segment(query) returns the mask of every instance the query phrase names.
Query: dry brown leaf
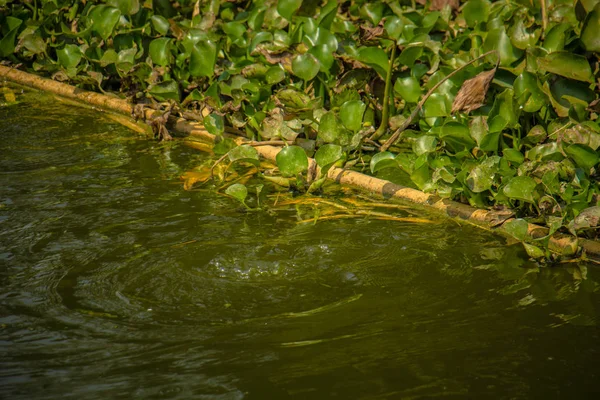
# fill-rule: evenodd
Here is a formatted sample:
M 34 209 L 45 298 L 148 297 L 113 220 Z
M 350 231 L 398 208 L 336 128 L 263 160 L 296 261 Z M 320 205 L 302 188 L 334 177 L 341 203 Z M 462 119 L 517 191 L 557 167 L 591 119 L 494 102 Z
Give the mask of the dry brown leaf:
M 447 5 L 449 5 L 450 9 L 454 11 L 459 9 L 459 0 L 431 0 L 430 10 L 437 11 L 441 10 Z
M 490 84 L 496 72 L 496 68 L 491 70 L 482 72 L 473 78 L 466 80 L 462 85 L 453 103 L 452 109 L 452 113 L 463 111 L 467 113 L 480 107 L 484 104 L 486 95 Z

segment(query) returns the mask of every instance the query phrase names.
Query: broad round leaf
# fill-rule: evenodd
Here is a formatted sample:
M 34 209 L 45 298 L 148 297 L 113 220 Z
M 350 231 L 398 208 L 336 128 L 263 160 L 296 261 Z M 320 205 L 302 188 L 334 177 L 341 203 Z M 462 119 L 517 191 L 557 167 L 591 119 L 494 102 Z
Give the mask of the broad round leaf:
M 494 183 L 495 176 L 499 169 L 500 156 L 491 156 L 471 170 L 466 180 L 467 185 L 472 192 L 479 193 L 485 191 L 491 188 Z
M 222 116 L 214 113 L 212 113 L 205 116 L 203 120 L 203 124 L 206 129 L 210 133 L 214 135 L 219 135 L 223 133 L 224 129 L 224 121 Z
M 513 46 L 503 26 L 490 30 L 488 33 L 485 40 L 483 50 L 486 51 L 496 50 L 499 52 L 500 60 L 500 65 L 504 66 L 508 66 L 520 58 L 522 57 L 523 51 Z
M 93 31 L 98 34 L 101 38 L 105 40 L 112 35 L 113 31 L 121 16 L 121 11 L 117 8 L 104 5 L 97 5 L 92 8 L 89 13 L 88 16 Z
M 228 187 L 225 192 L 228 195 L 236 199 L 242 203 L 245 204 L 245 199 L 247 198 L 248 192 L 248 191 L 245 185 L 238 183 L 237 183 Z
M 529 112 L 536 112 L 547 103 L 547 98 L 538 85 L 538 80 L 536 76 L 530 72 L 524 71 L 515 80 L 513 84 L 514 92 L 518 104 L 522 106 L 524 111 Z
M 398 17 L 394 15 L 394 16 L 387 17 L 384 26 L 388 36 L 389 37 L 395 40 L 399 39 L 402 33 L 404 28 L 404 24 L 402 20 Z
M 533 203 L 534 199 L 533 195 L 537 184 L 533 178 L 526 176 L 518 176 L 513 178 L 504 186 L 503 191 L 506 196 L 511 199 L 515 199 Z
M 305 53 L 294 58 L 292 62 L 292 70 L 295 75 L 299 77 L 305 81 L 309 81 L 315 77 L 319 71 L 320 65 L 318 61 L 313 54 Z
M 241 161 L 242 162 L 248 162 L 253 164 L 257 166 L 260 164 L 259 157 L 257 150 L 253 147 L 248 145 L 242 145 L 234 148 L 229 151 L 228 157 L 231 162 Z
M 293 15 L 300 7 L 302 3 L 302 0 L 278 0 L 277 3 L 277 9 L 278 13 L 286 19 L 290 21 Z
M 171 99 L 176 101 L 180 101 L 180 96 L 179 87 L 176 81 L 170 80 L 171 81 L 162 82 L 157 84 L 153 86 L 149 89 L 149 93 L 156 98 L 161 101 L 165 101 Z
M 537 61 L 539 67 L 546 71 L 568 78 L 587 82 L 591 82 L 593 79 L 592 71 L 589 63 L 585 57 L 568 51 L 558 51 L 547 55 L 543 58 L 539 58 Z
M 421 93 L 421 88 L 417 79 L 412 76 L 402 78 L 398 78 L 394 86 L 394 92 L 403 98 L 406 102 L 411 103 L 417 103 L 420 97 Z
M 308 54 L 312 54 L 318 61 L 320 65 L 319 69 L 323 72 L 327 72 L 332 67 L 334 62 L 334 58 L 332 53 L 326 45 L 316 45 L 309 50 Z
M 209 40 L 202 40 L 193 46 L 190 59 L 189 71 L 192 76 L 197 77 L 208 77 L 214 75 L 214 68 L 216 60 L 217 51 L 215 43 Z
M 162 35 L 166 35 L 169 29 L 170 25 L 167 19 L 164 17 L 160 15 L 154 15 L 150 18 L 152 25 L 157 32 Z
M 399 166 L 395 159 L 395 155 L 393 153 L 385 151 L 387 152 L 380 152 L 374 155 L 370 161 L 370 165 L 371 173 L 374 173 L 382 169 L 387 168 L 394 167 L 398 168 Z
M 385 79 L 389 66 L 389 62 L 388 57 L 385 51 L 379 47 L 361 47 L 358 51 L 358 55 L 357 60 L 375 69 L 378 74 L 384 79 Z
M 344 153 L 341 146 L 333 144 L 325 144 L 318 149 L 314 157 L 319 167 L 323 168 L 336 162 L 344 157 Z
M 597 164 L 600 158 L 597 152 L 588 146 L 583 144 L 573 144 L 564 149 L 568 156 L 573 159 L 577 165 L 587 171 L 593 167 Z
M 367 106 L 362 101 L 358 100 L 352 100 L 344 103 L 340 108 L 340 118 L 345 127 L 350 130 L 355 132 L 360 130 L 362 126 L 363 115 Z
M 489 2 L 485 0 L 469 0 L 463 7 L 462 12 L 466 22 L 467 22 L 468 26 L 473 27 L 478 23 L 487 21 L 489 14 Z
M 320 122 L 318 130 L 318 138 L 326 143 L 331 143 L 335 142 L 340 138 L 341 132 L 341 122 L 334 113 L 330 111 L 321 116 Z
M 412 147 L 414 153 L 418 156 L 435 151 L 438 141 L 436 137 L 432 135 L 422 135 L 414 142 Z
M 528 223 L 523 219 L 514 219 L 507 222 L 503 225 L 503 229 L 518 240 L 523 241 L 529 236 L 527 235 L 528 229 Z
M 593 11 L 589 13 L 586 19 L 582 29 L 580 38 L 585 47 L 587 51 L 591 51 L 600 53 L 600 2 L 594 9 Z
M 155 39 L 150 43 L 149 48 L 149 53 L 152 60 L 153 64 L 163 66 L 169 65 L 171 61 L 171 51 L 170 53 L 171 45 L 171 39 L 162 37 Z
M 140 7 L 139 0 L 106 0 L 106 4 L 114 7 L 119 8 L 122 14 L 127 15 L 132 15 L 138 12 Z
M 81 50 L 78 46 L 71 44 L 67 44 L 64 48 L 56 51 L 57 52 L 58 60 L 59 64 L 65 68 L 73 68 L 77 66 L 81 60 L 83 54 Z
M 282 66 L 278 65 L 276 66 L 270 67 L 267 71 L 265 75 L 265 81 L 269 84 L 271 85 L 276 84 L 284 80 L 285 78 L 285 71 L 280 67 Z
M 283 148 L 276 156 L 276 162 L 281 174 L 285 177 L 293 177 L 308 169 L 308 159 L 304 150 L 300 147 L 295 145 Z

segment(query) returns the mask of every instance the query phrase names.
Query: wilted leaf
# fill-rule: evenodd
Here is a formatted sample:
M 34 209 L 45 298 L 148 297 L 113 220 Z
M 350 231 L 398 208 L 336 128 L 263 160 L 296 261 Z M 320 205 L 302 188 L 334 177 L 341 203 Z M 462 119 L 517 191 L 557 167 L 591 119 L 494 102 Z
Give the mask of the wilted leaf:
M 576 235 L 578 231 L 591 228 L 598 228 L 600 220 L 600 206 L 594 206 L 585 209 L 580 212 L 568 225 L 569 230 L 575 235 Z
M 470 190 L 476 193 L 479 193 L 490 189 L 495 182 L 494 178 L 499 169 L 500 156 L 491 156 L 471 170 L 466 180 L 466 182 Z
M 485 102 L 485 98 L 491 82 L 496 72 L 496 68 L 491 70 L 482 72 L 473 78 L 469 79 L 464 82 L 454 100 L 452 107 L 452 113 L 463 111 L 467 113 L 481 107 Z

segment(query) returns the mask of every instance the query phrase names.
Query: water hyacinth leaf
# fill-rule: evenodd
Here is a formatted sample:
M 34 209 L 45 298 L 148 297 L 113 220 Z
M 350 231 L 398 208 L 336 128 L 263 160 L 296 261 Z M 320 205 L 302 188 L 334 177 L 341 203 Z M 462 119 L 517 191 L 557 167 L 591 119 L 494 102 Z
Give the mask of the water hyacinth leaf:
M 462 149 L 463 147 L 470 150 L 475 146 L 476 142 L 471 137 L 469 128 L 464 124 L 457 122 L 449 121 L 442 126 L 440 134 L 440 138 L 443 138 L 447 143 L 451 144 L 458 149 Z
M 514 103 L 514 91 L 510 88 L 505 90 L 495 97 L 494 103 L 488 117 L 491 121 L 494 117 L 499 116 L 503 118 L 506 124 L 505 127 L 514 128 L 518 123 L 517 116 Z M 489 130 L 492 130 L 491 126 Z
M 242 23 L 235 21 L 231 21 L 233 22 L 228 22 L 223 24 L 222 28 L 224 33 L 233 39 L 242 37 L 243 35 L 246 31 L 246 27 Z
M 357 60 L 375 69 L 376 72 L 384 79 L 385 79 L 389 66 L 389 62 L 388 57 L 385 51 L 379 47 L 361 47 L 358 51 L 358 55 Z
M 523 219 L 518 218 L 507 222 L 503 225 L 503 229 L 508 233 L 518 240 L 523 241 L 528 238 L 528 223 Z
M 314 157 L 319 167 L 323 168 L 336 162 L 340 160 L 344 157 L 344 153 L 342 147 L 338 145 L 332 144 L 326 144 L 319 147 Z
M 302 4 L 302 0 L 279 0 L 277 3 L 277 12 L 283 17 L 288 20 L 288 21 L 292 19 L 293 14 L 299 9 Z
M 271 85 L 276 84 L 284 80 L 285 78 L 285 72 L 281 66 L 277 64 L 277 66 L 270 67 L 267 71 L 265 75 L 265 81 L 269 84 Z
M 0 41 L 0 57 L 7 57 L 14 53 L 15 47 L 15 42 L 19 28 L 23 22 L 20 19 L 8 16 L 5 21 L 6 26 L 8 29 L 8 31 L 5 35 Z
M 362 101 L 358 100 L 352 100 L 344 103 L 340 108 L 340 118 L 344 126 L 351 131 L 356 132 L 360 130 L 362 126 L 363 115 L 366 109 L 366 105 Z
M 397 16 L 393 15 L 394 16 L 387 17 L 384 25 L 384 29 L 386 30 L 388 37 L 395 40 L 399 39 L 402 33 L 404 28 L 404 24 L 402 20 Z
M 153 27 L 158 33 L 162 35 L 166 35 L 169 29 L 170 25 L 168 20 L 164 17 L 160 15 L 153 15 L 150 19 L 151 22 Z
M 518 164 L 522 164 L 524 161 L 524 155 L 519 151 L 515 149 L 511 148 L 507 148 L 503 150 L 503 157 L 507 160 L 513 163 Z
M 547 98 L 538 85 L 538 80 L 536 76 L 530 72 L 524 71 L 515 80 L 513 84 L 514 94 L 519 105 L 522 106 L 525 112 L 537 112 L 542 106 L 546 105 Z
M 412 148 L 414 153 L 418 156 L 435 151 L 436 147 L 437 147 L 438 141 L 436 137 L 431 135 L 423 135 L 418 138 L 413 144 Z
M 314 56 L 318 61 L 320 65 L 319 69 L 323 72 L 327 72 L 334 64 L 334 58 L 333 54 L 326 45 L 316 45 L 310 49 L 308 53 Z
M 81 49 L 77 46 L 72 44 L 67 44 L 64 48 L 56 51 L 59 65 L 67 69 L 76 67 L 80 62 L 83 56 Z
M 542 46 L 545 49 L 550 53 L 560 51 L 562 51 L 564 48 L 566 40 L 566 31 L 571 28 L 571 25 L 567 23 L 561 23 L 551 28 L 545 37 Z
M 179 86 L 175 80 L 169 80 L 171 81 L 162 82 L 154 85 L 150 87 L 149 92 L 152 96 L 161 101 L 166 101 L 170 99 L 178 102 L 180 99 L 180 95 Z
M 513 178 L 504 186 L 503 191 L 508 198 L 534 203 L 534 192 L 537 185 L 536 181 L 532 178 L 527 176 L 518 176 Z
M 561 161 L 564 157 L 560 146 L 556 142 L 547 143 L 538 145 L 527 151 L 525 154 L 526 159 L 533 161 Z
M 544 70 L 564 77 L 580 81 L 589 82 L 593 81 L 592 71 L 589 63 L 584 56 L 565 51 L 560 51 L 551 53 L 542 58 L 537 59 L 538 66 Z
M 332 143 L 338 141 L 341 135 L 341 122 L 334 113 L 330 111 L 322 115 L 320 121 L 318 129 L 318 139 L 319 139 L 326 143 Z
M 448 116 L 450 109 L 448 102 L 447 96 L 437 93 L 432 94 L 424 104 L 423 108 L 424 116 L 427 118 Z
M 362 17 L 368 20 L 375 26 L 377 26 L 381 20 L 385 9 L 385 5 L 381 2 L 367 2 L 360 8 L 360 13 Z
M 582 210 L 568 225 L 568 229 L 573 235 L 577 235 L 577 231 L 593 228 L 597 228 L 599 226 L 600 218 L 600 206 L 593 206 Z
M 281 174 L 285 177 L 294 177 L 308 169 L 308 158 L 305 152 L 301 147 L 293 145 L 284 148 L 276 155 L 276 162 Z
M 517 48 L 523 50 L 530 48 L 535 46 L 539 38 L 541 33 L 541 29 L 532 29 L 525 26 L 525 18 L 527 18 L 523 16 L 515 20 L 509 30 L 509 34 L 511 39 L 512 44 Z
M 597 152 L 588 146 L 583 144 L 572 144 L 565 149 L 565 151 L 570 158 L 580 167 L 587 171 L 588 171 L 597 164 L 600 159 L 600 157 Z
M 209 40 L 201 40 L 193 46 L 190 59 L 189 70 L 190 74 L 195 77 L 209 77 L 213 76 L 217 53 L 216 44 Z
M 463 16 L 469 27 L 473 27 L 478 23 L 487 21 L 489 14 L 489 2 L 485 0 L 469 0 L 464 4 L 462 11 Z
M 490 189 L 494 183 L 494 179 L 499 170 L 500 157 L 496 156 L 491 156 L 471 170 L 466 180 L 467 185 L 472 192 L 479 193 Z
M 514 47 L 503 26 L 502 27 L 496 28 L 489 31 L 486 37 L 483 48 L 485 52 L 493 50 L 497 50 L 500 58 L 500 65 L 505 66 L 510 66 L 512 63 L 521 58 L 523 51 Z
M 385 168 L 395 167 L 395 168 L 399 167 L 398 163 L 396 162 L 394 153 L 387 152 L 382 152 L 375 154 L 372 158 L 370 162 L 370 167 L 371 173 L 374 173 Z
M 398 78 L 394 86 L 394 92 L 401 97 L 408 103 L 417 103 L 420 97 L 421 93 L 421 88 L 417 79 L 412 76 L 402 78 Z
M 112 35 L 113 31 L 121 16 L 121 11 L 117 8 L 106 5 L 96 5 L 89 11 L 88 17 L 91 24 L 92 31 L 98 34 L 102 39 L 106 40 Z
M 529 257 L 533 258 L 534 259 L 541 259 L 545 257 L 546 255 L 544 251 L 540 247 L 526 243 L 524 241 L 523 245 Z
M 227 188 L 225 191 L 226 194 L 234 198 L 239 201 L 246 206 L 245 201 L 248 195 L 248 191 L 246 186 L 242 184 L 238 183 L 235 183 Z
M 589 13 L 585 21 L 581 32 L 580 39 L 584 46 L 587 51 L 594 52 L 600 52 L 600 2 L 594 9 Z
M 106 4 L 119 9 L 122 14 L 127 15 L 132 15 L 138 12 L 140 7 L 139 0 L 106 0 Z
M 254 147 L 247 145 L 241 145 L 231 149 L 228 153 L 228 157 L 231 162 L 246 162 L 254 164 L 258 167 L 260 164 L 258 151 Z
M 301 55 L 296 56 L 292 61 L 292 72 L 297 76 L 305 81 L 309 81 L 315 77 L 319 71 L 320 67 L 319 61 L 315 58 L 314 54 L 306 53 Z
M 155 39 L 150 43 L 149 48 L 149 54 L 152 60 L 153 64 L 163 66 L 169 65 L 171 62 L 171 39 L 162 37 Z
M 203 124 L 206 129 L 210 133 L 214 135 L 221 135 L 224 130 L 224 121 L 222 116 L 214 113 L 212 113 L 205 116 L 203 120 Z
M 31 34 L 27 35 L 20 41 L 21 45 L 25 48 L 30 52 L 34 54 L 40 54 L 45 52 L 47 47 L 46 41 L 38 34 Z M 1 43 L 0 47 L 2 47 Z M 1 54 L 1 49 L 0 52 Z

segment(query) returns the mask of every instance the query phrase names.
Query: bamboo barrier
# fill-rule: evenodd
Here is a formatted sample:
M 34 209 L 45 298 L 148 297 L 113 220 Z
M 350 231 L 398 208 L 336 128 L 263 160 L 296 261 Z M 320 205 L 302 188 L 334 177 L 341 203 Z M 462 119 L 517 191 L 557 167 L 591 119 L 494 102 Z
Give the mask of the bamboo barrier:
M 333 167 L 328 172 L 328 178 L 340 184 L 363 190 L 376 197 L 388 200 L 393 199 L 413 203 L 438 212 L 450 217 L 467 222 L 488 230 L 510 236 L 506 229 L 506 223 L 513 220 L 510 213 L 479 209 L 400 185 L 354 171 Z M 123 99 L 103 94 L 86 91 L 75 87 L 0 65 L 0 76 L 22 85 L 48 92 L 95 107 L 101 110 L 131 116 L 134 110 L 133 106 Z M 582 249 L 590 260 L 600 261 L 600 242 L 556 233 L 549 239 L 549 248 L 552 252 L 565 255 L 575 255 L 578 249 Z M 201 124 L 180 118 L 170 118 L 170 128 L 178 132 L 205 142 L 214 143 L 216 137 L 208 132 Z M 548 236 L 548 229 L 534 224 L 528 224 L 528 240 L 533 241 Z M 273 161 L 281 148 L 269 145 L 255 147 L 261 157 Z M 145 109 L 146 119 L 150 120 L 161 113 L 155 110 Z M 236 144 L 243 144 L 247 140 L 235 135 Z M 209 148 L 204 146 L 194 146 L 202 150 Z M 309 159 L 310 164 L 315 163 L 314 159 Z

